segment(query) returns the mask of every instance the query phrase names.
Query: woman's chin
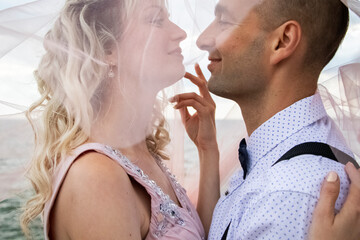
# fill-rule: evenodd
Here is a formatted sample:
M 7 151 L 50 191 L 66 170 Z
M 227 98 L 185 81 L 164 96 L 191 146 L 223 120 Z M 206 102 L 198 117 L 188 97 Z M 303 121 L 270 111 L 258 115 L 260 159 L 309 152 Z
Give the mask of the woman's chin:
M 165 88 L 166 88 L 174 84 L 183 78 L 186 72 L 185 68 L 183 65 L 182 68 L 173 69 L 173 71 L 166 71 L 170 74 L 165 74 L 167 75 L 166 77 L 164 73 L 164 78 L 163 76 L 162 81 L 160 80 L 161 83 L 163 83 L 162 89 Z

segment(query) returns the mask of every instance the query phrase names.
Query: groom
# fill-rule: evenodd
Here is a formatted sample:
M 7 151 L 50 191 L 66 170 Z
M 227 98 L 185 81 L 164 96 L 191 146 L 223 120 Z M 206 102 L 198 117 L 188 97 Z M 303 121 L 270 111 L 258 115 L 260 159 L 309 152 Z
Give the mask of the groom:
M 227 195 L 220 198 L 214 211 L 209 235 L 209 239 L 307 239 L 314 208 L 318 200 L 321 183 L 325 175 L 331 171 L 337 172 L 339 177 L 332 172 L 327 178 L 332 182 L 341 182 L 340 194 L 335 206 L 338 211 L 344 202 L 349 188 L 349 182 L 343 166 L 328 157 L 324 157 L 329 146 L 336 147 L 343 156 L 353 156 L 326 113 L 319 95 L 316 91 L 318 77 L 323 68 L 333 57 L 346 32 L 348 24 L 348 9 L 338 0 L 220 0 L 215 10 L 216 19 L 199 37 L 197 44 L 201 49 L 209 52 L 211 78 L 208 83 L 209 90 L 214 94 L 233 100 L 240 106 L 250 139 L 240 141 L 239 156 L 243 170 L 233 175 Z M 299 149 L 292 150 L 293 156 L 287 157 L 280 161 L 283 155 L 295 146 Z M 321 147 L 320 154 L 312 151 Z M 323 144 L 313 146 L 314 142 Z M 310 150 L 305 147 L 310 146 Z

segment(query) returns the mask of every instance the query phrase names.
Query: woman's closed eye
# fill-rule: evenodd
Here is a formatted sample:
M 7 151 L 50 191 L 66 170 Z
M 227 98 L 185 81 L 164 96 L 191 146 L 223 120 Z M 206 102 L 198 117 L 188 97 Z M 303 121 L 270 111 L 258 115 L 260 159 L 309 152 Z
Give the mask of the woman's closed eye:
M 150 15 L 146 18 L 148 23 L 149 23 L 154 26 L 159 27 L 161 27 L 168 18 L 168 17 L 164 12 L 163 10 L 160 10 Z
M 152 19 L 148 22 L 151 24 L 155 26 L 160 27 L 162 26 L 165 20 L 165 18 L 161 17 L 157 17 Z

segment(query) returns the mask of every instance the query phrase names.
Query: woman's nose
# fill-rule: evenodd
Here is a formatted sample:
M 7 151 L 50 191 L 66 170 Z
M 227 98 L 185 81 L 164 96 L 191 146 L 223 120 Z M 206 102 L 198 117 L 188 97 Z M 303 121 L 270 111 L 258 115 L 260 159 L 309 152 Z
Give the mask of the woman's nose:
M 187 35 L 185 31 L 177 25 L 176 24 L 171 22 L 171 23 L 173 26 L 172 38 L 175 40 L 178 40 L 180 42 L 186 39 Z

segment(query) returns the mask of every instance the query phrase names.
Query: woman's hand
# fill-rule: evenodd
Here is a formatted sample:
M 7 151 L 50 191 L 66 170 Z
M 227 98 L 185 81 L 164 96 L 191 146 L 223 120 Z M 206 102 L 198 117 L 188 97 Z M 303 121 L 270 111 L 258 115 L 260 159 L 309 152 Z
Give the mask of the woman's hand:
M 321 191 L 320 198 L 313 215 L 313 219 L 310 230 L 309 236 L 309 240 L 356 240 L 360 239 L 360 170 L 357 170 L 350 162 L 344 167 L 351 181 L 349 193 L 346 200 L 339 213 L 335 215 L 334 211 L 336 202 L 340 188 L 340 183 L 339 178 L 335 172 L 331 173 L 324 182 Z
M 208 90 L 207 86 L 207 82 L 198 64 L 195 65 L 195 70 L 197 74 L 197 77 L 189 73 L 185 73 L 185 77 L 198 86 L 200 94 L 192 93 L 187 93 L 176 95 L 169 101 L 174 102 L 178 103 L 173 107 L 180 110 L 182 121 L 190 138 L 195 144 L 199 151 L 217 148 L 216 134 L 215 115 L 215 110 L 216 106 Z M 196 111 L 196 114 L 191 115 L 186 107 L 192 106 Z
M 185 78 L 187 78 L 198 86 L 200 94 L 192 93 L 186 93 L 177 95 L 169 101 L 178 103 L 173 107 L 180 110 L 182 120 L 185 126 L 187 132 L 191 140 L 196 144 L 199 153 L 200 167 L 200 174 L 197 210 L 204 227 L 206 233 L 208 233 L 210 228 L 213 211 L 220 196 L 219 157 L 219 152 L 216 137 L 215 112 L 215 103 L 211 97 L 207 87 L 207 82 L 198 64 L 196 64 L 195 69 L 197 77 L 189 73 L 186 73 Z M 196 113 L 192 115 L 189 114 L 187 107 L 192 106 L 196 111 Z

